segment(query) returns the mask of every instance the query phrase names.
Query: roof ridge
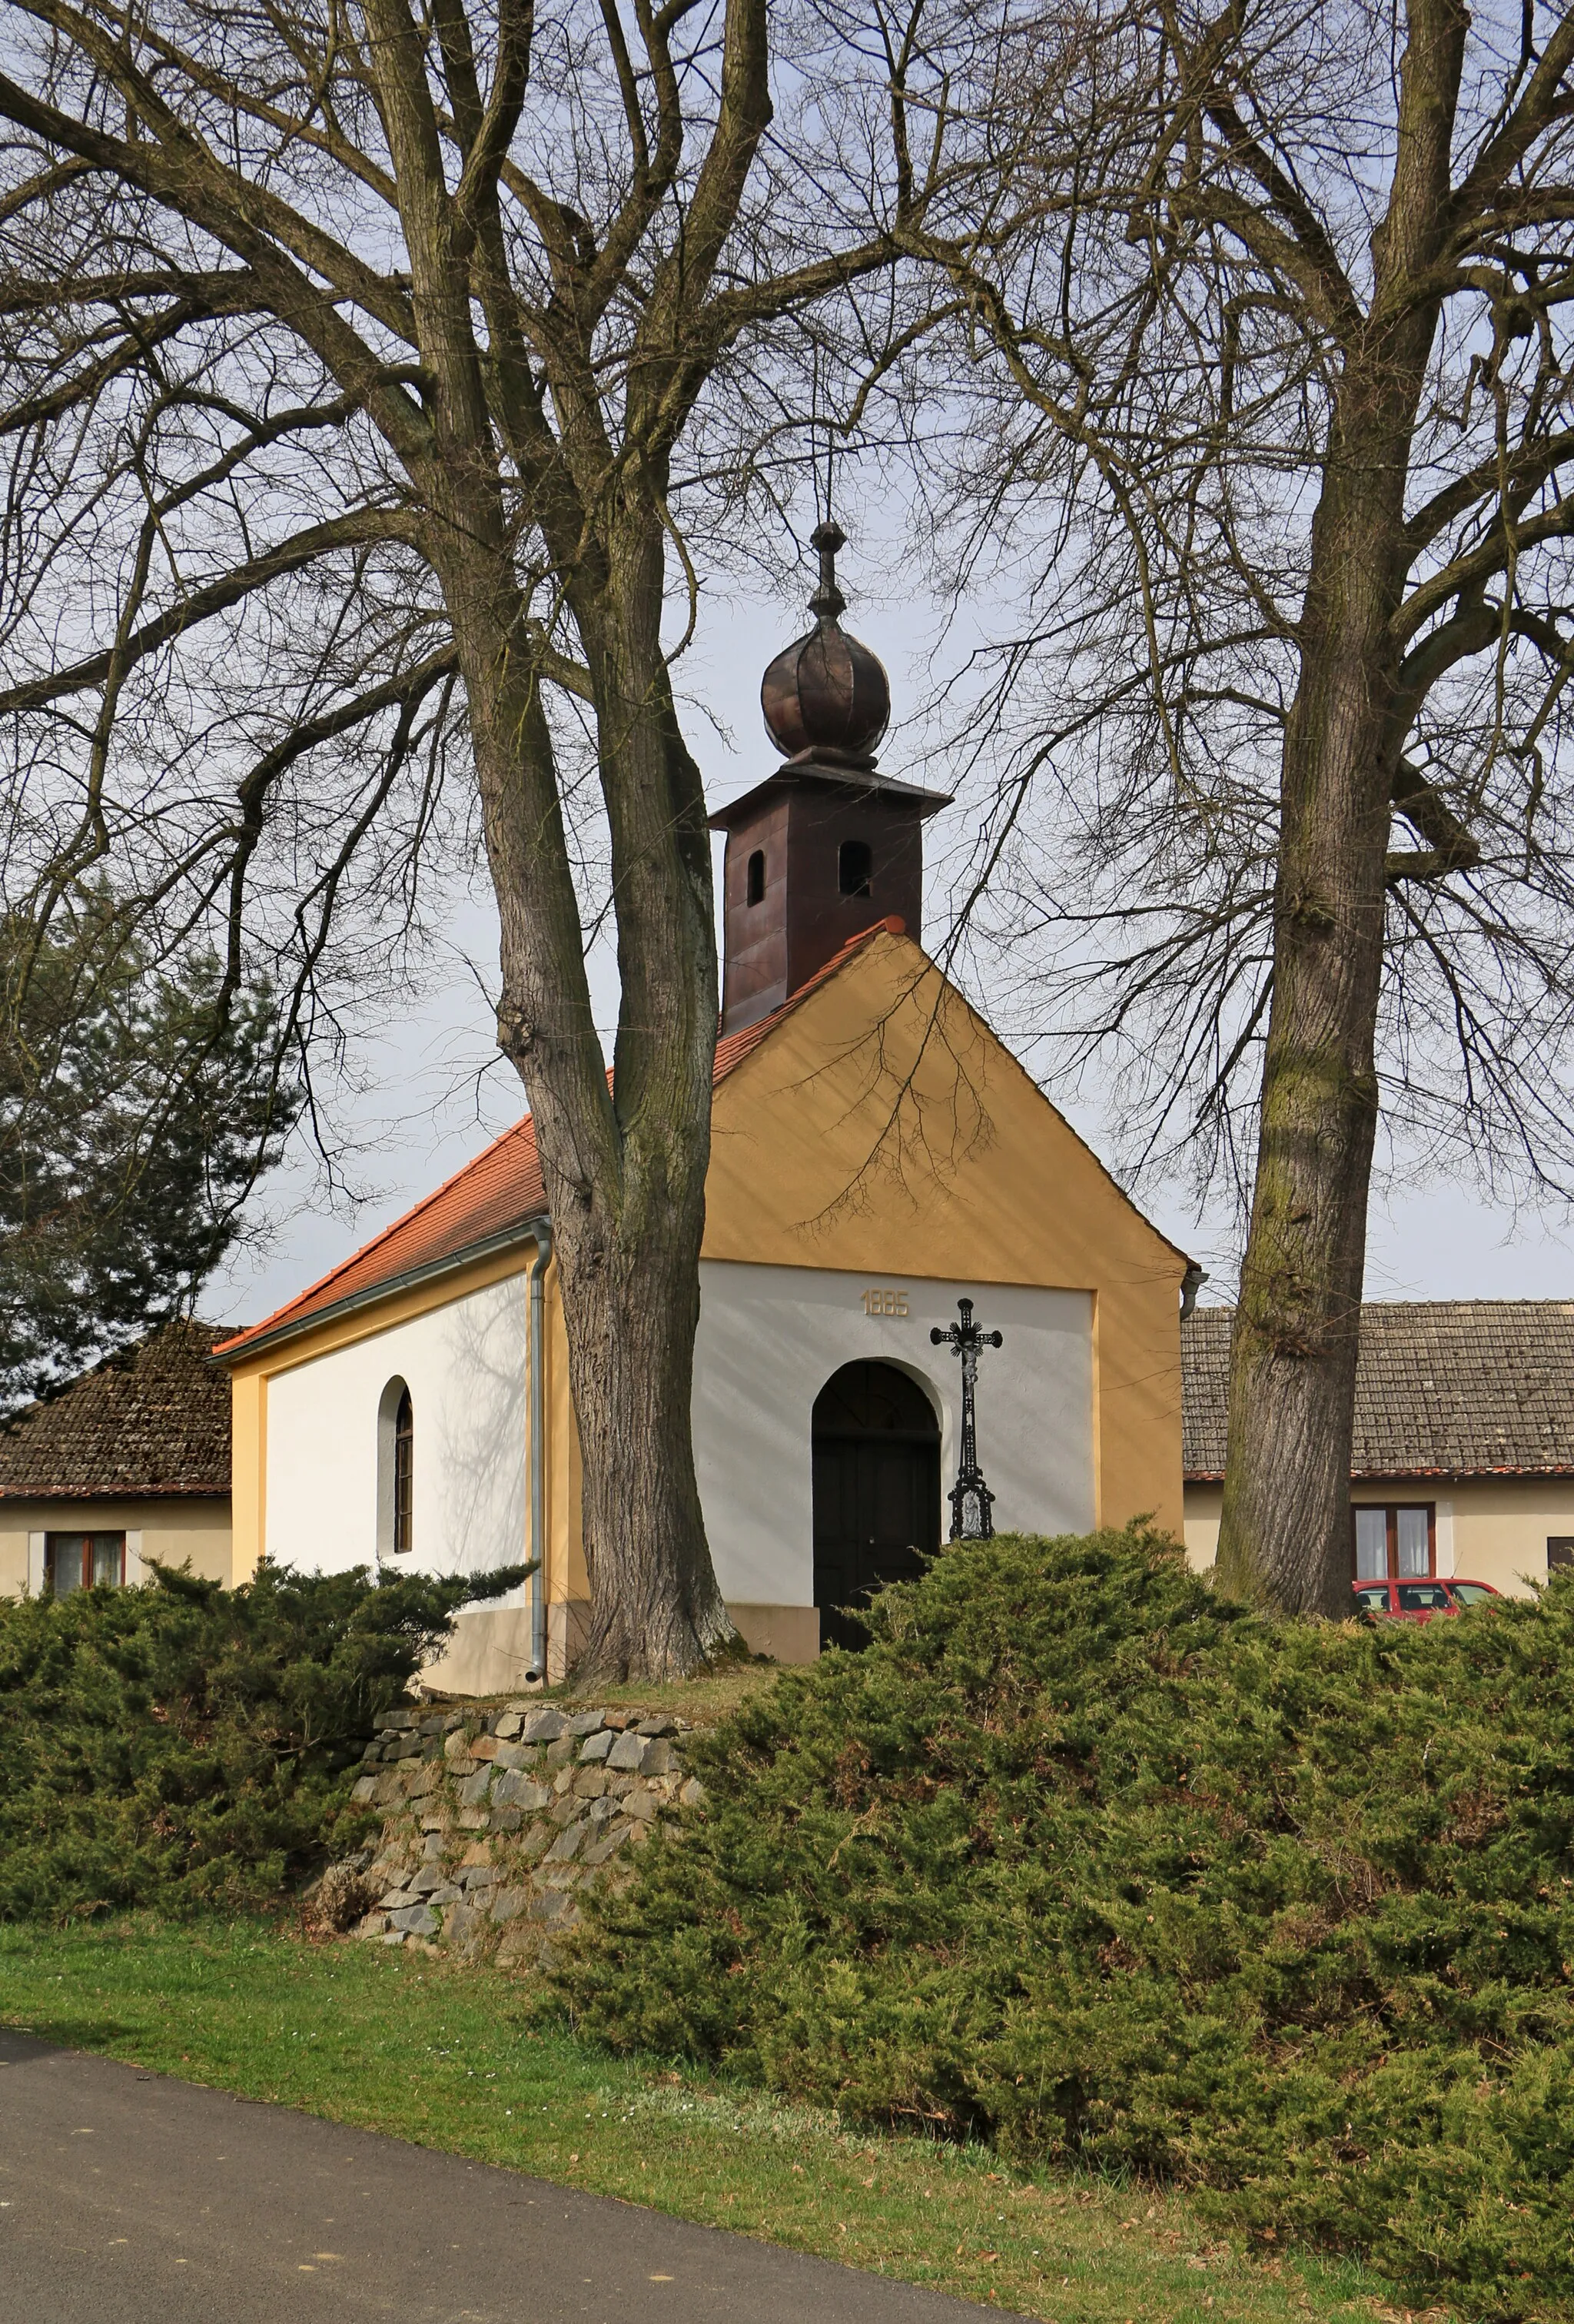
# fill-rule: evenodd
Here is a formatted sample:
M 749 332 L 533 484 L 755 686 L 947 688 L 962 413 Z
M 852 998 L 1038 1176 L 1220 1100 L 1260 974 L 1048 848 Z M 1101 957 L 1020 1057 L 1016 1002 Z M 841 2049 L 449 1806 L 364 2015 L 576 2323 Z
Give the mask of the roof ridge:
M 1361 1313 L 1404 1308 L 1417 1308 L 1434 1313 L 1451 1308 L 1486 1309 L 1490 1308 L 1574 1311 L 1574 1296 L 1564 1297 L 1457 1297 L 1435 1299 L 1420 1298 L 1384 1300 L 1362 1299 Z M 1209 1316 L 1234 1315 L 1237 1303 L 1214 1301 L 1193 1307 L 1189 1321 Z
M 897 914 L 885 916 L 846 939 L 838 950 L 774 1009 L 731 1034 L 718 1036 L 714 1080 L 720 1082 L 807 997 L 829 981 L 859 951 L 881 933 L 906 937 L 906 921 Z

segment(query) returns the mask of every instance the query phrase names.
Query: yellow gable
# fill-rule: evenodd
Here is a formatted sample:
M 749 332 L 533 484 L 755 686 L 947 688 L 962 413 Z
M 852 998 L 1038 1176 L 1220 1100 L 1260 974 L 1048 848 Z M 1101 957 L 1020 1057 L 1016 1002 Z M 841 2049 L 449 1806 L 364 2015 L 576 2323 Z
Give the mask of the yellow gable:
M 1183 1517 L 1179 1300 L 1187 1259 L 1145 1219 L 994 1034 L 914 943 L 882 930 L 806 992 L 716 1086 L 704 1255 L 706 1259 L 838 1268 L 871 1277 L 929 1277 L 1088 1292 L 1093 1303 L 1095 1468 L 1098 1522 L 1111 1525 L 1147 1513 L 1180 1536 Z

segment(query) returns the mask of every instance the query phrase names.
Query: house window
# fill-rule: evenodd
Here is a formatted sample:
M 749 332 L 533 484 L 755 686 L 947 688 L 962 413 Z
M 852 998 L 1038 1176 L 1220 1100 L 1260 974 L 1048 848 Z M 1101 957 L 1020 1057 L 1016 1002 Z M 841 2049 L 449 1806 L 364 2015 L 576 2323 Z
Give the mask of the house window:
M 746 884 L 746 904 L 750 907 L 759 905 L 764 899 L 766 885 L 766 859 L 763 850 L 756 850 L 748 857 Z
M 393 1481 L 393 1551 L 398 1555 L 410 1551 L 413 1544 L 413 1413 L 409 1387 L 404 1388 L 395 1415 Z
M 122 1532 L 47 1533 L 45 1536 L 45 1589 L 60 1597 L 84 1587 L 118 1587 L 124 1584 L 125 1567 L 125 1535 Z
M 1574 1566 L 1574 1536 L 1551 1536 L 1547 1538 L 1547 1563 L 1549 1572 L 1558 1569 Z
M 848 839 L 840 844 L 838 867 L 840 893 L 845 898 L 868 897 L 871 894 L 872 872 L 872 850 L 867 842 Z
M 1361 1506 L 1352 1508 L 1353 1576 L 1357 1583 L 1384 1579 L 1406 1579 L 1434 1576 L 1436 1570 L 1435 1531 L 1435 1505 L 1430 1504 Z

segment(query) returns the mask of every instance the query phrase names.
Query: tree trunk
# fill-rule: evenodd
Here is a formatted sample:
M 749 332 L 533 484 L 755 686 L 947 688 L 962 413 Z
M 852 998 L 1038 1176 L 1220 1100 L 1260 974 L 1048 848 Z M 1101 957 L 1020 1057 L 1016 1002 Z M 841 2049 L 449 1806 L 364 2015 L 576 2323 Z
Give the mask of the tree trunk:
M 679 732 L 659 636 L 664 574 L 663 533 L 643 511 L 635 511 L 612 542 L 603 617 L 581 621 L 590 640 L 601 754 L 621 760 L 615 778 L 603 766 L 612 840 L 621 994 L 612 1094 L 619 1152 L 614 1196 L 575 1176 L 554 1206 L 569 1331 L 570 1371 L 583 1459 L 582 1522 L 592 1596 L 591 1626 L 576 1667 L 582 1679 L 684 1675 L 739 1643 L 713 1572 L 695 1472 L 691 1398 L 719 1002 L 710 844 L 701 778 Z
M 707 1546 L 693 1458 L 690 1409 L 695 1336 L 698 1319 L 697 1257 L 704 1216 L 702 1168 L 674 1187 L 637 1164 L 625 1173 L 625 1199 L 615 1222 L 594 1216 L 576 1222 L 557 1240 L 569 1331 L 569 1365 L 583 1461 L 582 1522 L 592 1591 L 591 1627 L 575 1665 L 579 1677 L 609 1680 L 686 1675 L 737 1645 L 737 1635 L 720 1594 Z M 695 1148 L 709 1148 L 704 1125 L 696 1125 Z
M 1265 1058 L 1256 1178 L 1231 1351 L 1227 1465 L 1218 1564 L 1220 1583 L 1280 1612 L 1350 1612 L 1349 1472 L 1369 1181 L 1378 1110 L 1375 1047 L 1385 941 L 1385 872 L 1394 782 L 1408 720 L 1398 715 L 1400 646 L 1395 624 L 1409 565 L 1404 512 L 1413 429 L 1440 310 L 1434 284 L 1423 290 L 1447 233 L 1450 152 L 1468 18 L 1459 0 L 1410 0 L 1389 202 L 1372 240 L 1373 285 L 1367 320 L 1347 327 L 1300 630 L 1301 680 L 1285 738 L 1275 916 L 1274 987 Z
M 694 1467 L 691 1403 L 719 1003 L 711 845 L 700 770 L 681 739 L 661 641 L 666 536 L 653 509 L 636 501 L 612 531 L 605 618 L 586 621 L 611 835 L 621 993 L 612 1095 L 621 1151 L 615 1215 L 588 1217 L 583 1240 L 571 1222 L 559 1240 L 565 1284 L 577 1284 L 578 1327 L 570 1342 L 570 1370 L 582 1444 L 584 1536 L 592 1591 L 591 1628 L 579 1661 L 580 1674 L 616 1678 L 683 1674 L 740 1644 L 713 1574 Z M 621 762 L 615 778 L 604 761 L 614 752 Z
M 435 224 L 412 204 L 405 221 L 432 394 L 436 452 L 421 474 L 432 561 L 441 581 L 465 687 L 489 863 L 501 920 L 499 1043 L 520 1074 L 530 1104 L 555 1239 L 582 1465 L 582 1532 L 592 1591 L 591 1629 L 579 1668 L 599 1678 L 685 1676 L 736 1638 L 711 1567 L 693 1462 L 690 1401 L 718 1001 L 710 853 L 700 773 L 680 739 L 660 635 L 665 574 L 664 477 L 648 459 L 632 476 L 603 481 L 594 512 L 558 561 L 566 596 L 585 653 L 608 823 L 621 988 L 612 1091 L 594 1028 L 552 733 L 542 705 L 529 609 L 520 589 L 496 469 L 474 456 L 489 436 L 479 361 L 465 322 L 468 285 L 453 259 L 452 222 L 432 181 Z M 391 42 L 409 32 L 396 15 Z
M 1302 677 L 1284 744 L 1275 916 L 1274 986 L 1266 1049 L 1254 1200 L 1231 1348 L 1228 1452 L 1217 1571 L 1221 1586 L 1282 1612 L 1349 1612 L 1349 1468 L 1369 1183 L 1378 1109 L 1375 1047 L 1382 969 L 1397 655 L 1391 623 L 1403 579 L 1402 495 L 1408 431 L 1370 426 L 1336 430 L 1317 518 L 1302 632 Z
M 709 844 L 699 772 L 680 739 L 659 638 L 662 568 L 659 527 L 633 524 L 634 549 L 612 558 L 579 627 L 595 641 L 591 667 L 611 829 L 621 990 L 612 1091 L 594 1029 L 548 731 L 528 651 L 495 610 L 511 603 L 512 584 L 501 547 L 490 574 L 467 542 L 446 586 L 467 688 L 501 934 L 500 1044 L 520 1073 L 530 1102 L 553 1225 L 581 1456 L 583 1536 L 592 1591 L 591 1628 L 577 1670 L 602 1679 L 684 1676 L 737 1642 L 710 1563 L 694 1465 L 690 1406 L 718 1004 Z

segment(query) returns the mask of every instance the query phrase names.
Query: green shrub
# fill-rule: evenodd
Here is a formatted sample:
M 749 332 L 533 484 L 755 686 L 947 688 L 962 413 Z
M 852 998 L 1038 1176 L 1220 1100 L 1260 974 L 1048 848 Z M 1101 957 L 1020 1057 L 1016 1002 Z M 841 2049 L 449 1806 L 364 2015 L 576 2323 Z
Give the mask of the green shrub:
M 596 1905 L 556 1978 L 577 2024 L 611 2043 L 716 2061 L 780 2091 L 870 2117 L 992 2138 L 1008 2155 L 1128 2170 L 1189 2183 L 1219 2220 L 1243 2227 L 1266 2251 L 1292 2241 L 1365 2254 L 1410 2297 L 1496 2319 L 1574 2318 L 1574 1576 L 1541 1597 L 1428 1627 L 1268 1623 L 1211 1594 L 1169 1545 L 1137 1533 L 960 1545 L 875 1605 L 870 1649 L 787 1674 L 695 1748 L 709 1804 L 645 1853 L 632 1886 Z
M 376 1711 L 396 1702 L 462 1603 L 512 1585 L 518 1570 L 477 1579 L 369 1579 L 365 1570 L 311 1577 L 264 1563 L 252 1582 L 234 1590 L 161 1568 L 152 1587 L 0 1601 L 0 1919 L 146 1904 L 167 1911 L 252 1907 L 277 1900 L 345 1807 L 347 1767 Z

